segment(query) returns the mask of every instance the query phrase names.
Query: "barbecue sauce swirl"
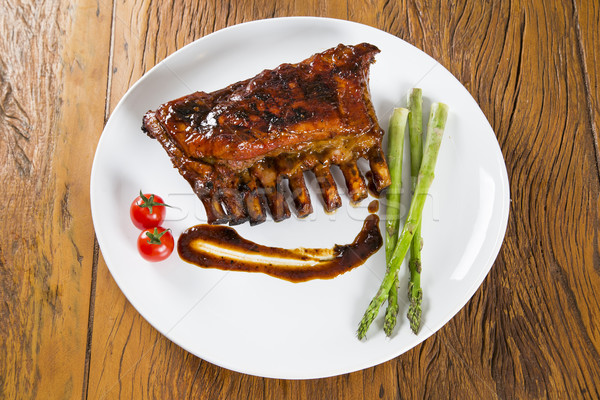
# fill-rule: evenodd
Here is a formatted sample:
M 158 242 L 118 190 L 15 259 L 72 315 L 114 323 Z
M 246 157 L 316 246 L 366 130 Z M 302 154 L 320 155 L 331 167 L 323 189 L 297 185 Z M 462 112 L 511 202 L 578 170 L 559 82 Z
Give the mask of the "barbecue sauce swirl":
M 382 246 L 383 241 L 379 228 L 379 216 L 372 214 L 365 219 L 362 229 L 351 244 L 343 245 L 336 245 L 331 249 L 323 248 L 305 249 L 307 248 L 287 249 L 261 245 L 243 238 L 234 229 L 224 226 L 202 224 L 190 228 L 183 232 L 178 241 L 178 253 L 183 260 L 201 267 L 235 271 L 259 272 L 292 282 L 302 282 L 315 279 L 330 279 L 353 269 L 361 265 Z

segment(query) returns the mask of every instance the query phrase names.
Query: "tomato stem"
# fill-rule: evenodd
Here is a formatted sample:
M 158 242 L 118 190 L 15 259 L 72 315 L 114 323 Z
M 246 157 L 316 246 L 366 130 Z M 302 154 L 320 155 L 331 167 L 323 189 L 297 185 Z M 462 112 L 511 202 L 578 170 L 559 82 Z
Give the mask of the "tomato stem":
M 161 237 L 168 231 L 170 231 L 170 229 L 166 229 L 159 233 L 156 227 L 155 227 L 153 232 L 146 232 L 146 236 L 150 239 L 146 241 L 148 242 L 146 243 L 153 244 L 161 244 Z
M 148 208 L 151 215 L 153 212 L 153 206 L 162 206 L 171 207 L 171 206 L 167 204 L 154 201 L 154 194 L 151 194 L 149 198 L 145 196 L 144 195 L 140 189 L 140 196 L 143 201 L 143 203 L 138 205 L 138 207 L 143 208 Z

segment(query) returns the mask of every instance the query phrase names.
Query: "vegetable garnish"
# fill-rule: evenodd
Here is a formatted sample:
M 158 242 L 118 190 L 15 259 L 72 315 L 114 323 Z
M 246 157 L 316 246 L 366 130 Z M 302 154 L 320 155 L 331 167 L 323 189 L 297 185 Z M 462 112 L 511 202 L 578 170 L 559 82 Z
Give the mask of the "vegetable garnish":
M 165 204 L 160 196 L 152 194 L 143 194 L 141 190 L 139 195 L 132 203 L 130 209 L 130 216 L 134 225 L 140 229 L 150 228 L 159 226 L 164 221 L 166 214 L 166 207 L 171 207 L 167 204 Z
M 400 208 L 402 181 L 402 170 L 404 141 L 404 134 L 409 112 L 406 108 L 395 108 L 390 121 L 388 136 L 388 145 L 389 149 L 388 158 L 391 180 L 391 184 L 387 191 L 387 198 L 386 239 L 385 249 L 386 251 L 386 261 L 389 269 L 389 262 L 397 241 L 400 222 L 399 214 Z M 395 325 L 399 309 L 398 300 L 398 277 L 396 276 L 389 291 L 388 304 L 385 315 L 384 330 L 387 336 L 390 337 Z
M 416 247 L 412 240 L 416 233 L 420 235 L 420 227 L 425 200 L 434 177 L 434 172 L 448 114 L 448 106 L 442 103 L 433 103 L 428 123 L 425 147 L 416 181 L 414 185 L 414 191 L 405 223 L 388 257 L 386 273 L 379 289 L 367 308 L 357 330 L 358 339 L 364 338 L 372 322 L 377 315 L 381 306 L 386 300 L 390 301 L 390 292 L 397 278 L 398 271 L 410 247 Z M 420 268 L 415 260 L 420 263 L 420 252 L 413 256 L 413 264 L 411 272 L 411 280 L 409 284 L 411 302 L 408 315 L 412 328 L 415 334 L 420 325 L 422 292 L 420 286 Z M 421 108 L 412 102 L 408 105 L 412 112 L 417 112 Z M 386 328 L 386 334 L 390 334 L 393 326 Z M 416 245 L 420 248 L 420 238 Z M 409 122 L 413 122 L 409 114 Z M 391 298 L 391 302 L 394 303 L 395 299 Z M 414 143 L 410 147 L 417 147 Z M 388 233 L 393 237 L 393 232 Z M 389 320 L 392 316 L 386 316 Z
M 152 228 L 146 229 L 139 235 L 137 243 L 138 249 L 142 257 L 148 261 L 154 262 L 166 259 L 172 252 L 174 248 L 174 239 L 170 231 L 162 227 L 156 227 Z

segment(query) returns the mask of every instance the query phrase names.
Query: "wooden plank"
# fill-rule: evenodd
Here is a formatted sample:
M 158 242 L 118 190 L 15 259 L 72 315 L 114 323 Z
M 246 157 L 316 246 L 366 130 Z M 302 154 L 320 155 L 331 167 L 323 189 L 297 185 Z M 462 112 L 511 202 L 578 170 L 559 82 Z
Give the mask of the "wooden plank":
M 107 70 L 110 24 L 103 7 L 91 1 L 81 1 L 76 6 L 64 1 L 33 2 L 18 1 L 4 4 L 0 19 L 1 50 L 0 72 L 0 183 L 4 199 L 1 206 L 0 243 L 0 329 L 2 336 L 0 343 L 0 392 L 2 398 L 79 398 L 85 381 L 86 348 L 94 238 L 89 207 L 89 173 L 96 143 L 102 129 Z M 99 94 L 100 102 L 89 94 Z
M 579 42 L 580 57 L 581 66 L 585 75 L 586 90 L 588 105 L 588 109 L 592 124 L 592 132 L 595 138 L 596 155 L 599 174 L 600 172 L 600 68 L 600 32 L 598 29 L 598 22 L 600 19 L 600 5 L 597 1 L 589 0 L 576 0 L 574 4 L 576 20 L 574 26 Z

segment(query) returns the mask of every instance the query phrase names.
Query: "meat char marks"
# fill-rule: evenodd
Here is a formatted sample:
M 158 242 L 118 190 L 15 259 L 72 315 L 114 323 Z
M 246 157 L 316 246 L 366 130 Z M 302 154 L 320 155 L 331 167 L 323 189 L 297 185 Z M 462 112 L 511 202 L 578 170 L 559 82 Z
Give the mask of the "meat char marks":
M 309 194 L 303 175 L 304 171 L 313 171 L 318 182 L 326 211 L 330 212 L 341 206 L 341 199 L 329 167 L 336 165 L 342 170 L 351 201 L 356 203 L 367 197 L 367 187 L 356 163 L 359 158 L 368 158 L 375 188 L 380 191 L 390 184 L 389 172 L 381 146 L 383 132 L 378 123 L 370 98 L 368 83 L 369 68 L 379 50 L 375 46 L 365 43 L 353 46 L 339 45 L 296 64 L 283 64 L 272 70 L 266 70 L 254 77 L 211 93 L 197 92 L 169 102 L 144 115 L 142 129 L 151 137 L 157 139 L 168 153 L 174 165 L 191 186 L 204 205 L 209 223 L 234 225 L 248 221 L 254 225 L 265 221 L 267 206 L 275 222 L 291 216 L 283 186 L 286 178 L 298 217 L 304 217 L 313 211 Z

